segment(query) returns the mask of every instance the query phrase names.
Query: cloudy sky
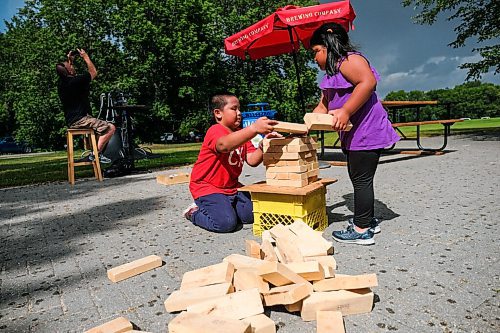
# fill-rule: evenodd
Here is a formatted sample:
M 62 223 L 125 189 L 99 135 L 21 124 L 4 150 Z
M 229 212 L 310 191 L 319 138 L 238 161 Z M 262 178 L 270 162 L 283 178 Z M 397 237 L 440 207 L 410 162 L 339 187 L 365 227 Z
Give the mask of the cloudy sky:
M 400 4 L 400 0 L 350 0 L 356 12 L 355 30 L 350 33 L 352 40 L 369 59 L 383 77 L 377 88 L 379 96 L 383 97 L 392 90 L 428 90 L 453 87 L 464 82 L 466 76 L 466 72 L 457 68 L 461 63 L 473 61 L 479 57 L 470 50 L 476 46 L 474 40 L 469 40 L 464 48 L 454 49 L 446 45 L 454 40 L 455 34 L 453 29 L 458 24 L 446 21 L 447 15 L 442 16 L 440 20 L 431 26 L 423 26 L 412 23 L 411 17 L 417 13 L 410 7 L 403 8 Z M 0 0 L 0 31 L 5 31 L 5 26 L 3 20 L 9 20 L 23 4 L 24 0 Z M 489 73 L 483 77 L 483 81 L 500 84 L 500 76 Z M 320 2 L 331 2 L 326 0 Z

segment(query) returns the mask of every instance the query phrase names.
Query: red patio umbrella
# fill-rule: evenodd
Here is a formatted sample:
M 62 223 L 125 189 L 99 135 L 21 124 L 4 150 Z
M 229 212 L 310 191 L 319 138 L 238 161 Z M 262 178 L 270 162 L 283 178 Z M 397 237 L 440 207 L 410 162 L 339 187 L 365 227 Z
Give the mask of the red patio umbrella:
M 248 56 L 251 59 L 257 59 L 287 53 L 292 53 L 297 76 L 300 97 L 302 105 L 303 111 L 305 111 L 304 103 L 300 81 L 300 77 L 296 54 L 301 44 L 308 49 L 311 37 L 315 30 L 325 23 L 334 22 L 341 24 L 348 31 L 356 15 L 351 5 L 349 0 L 318 5 L 306 7 L 301 7 L 290 5 L 278 9 L 273 13 L 262 20 L 243 30 L 225 39 L 225 50 L 226 54 L 233 55 L 244 59 Z

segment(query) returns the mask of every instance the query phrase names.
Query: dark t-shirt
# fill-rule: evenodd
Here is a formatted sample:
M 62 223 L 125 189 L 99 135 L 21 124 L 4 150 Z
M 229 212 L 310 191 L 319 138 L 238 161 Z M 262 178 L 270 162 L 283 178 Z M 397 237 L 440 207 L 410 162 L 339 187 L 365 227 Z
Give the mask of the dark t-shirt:
M 69 126 L 87 115 L 91 115 L 91 109 L 89 100 L 91 76 L 88 72 L 83 74 L 74 76 L 74 77 L 59 78 L 58 87 L 58 92 L 63 108 L 67 125 Z

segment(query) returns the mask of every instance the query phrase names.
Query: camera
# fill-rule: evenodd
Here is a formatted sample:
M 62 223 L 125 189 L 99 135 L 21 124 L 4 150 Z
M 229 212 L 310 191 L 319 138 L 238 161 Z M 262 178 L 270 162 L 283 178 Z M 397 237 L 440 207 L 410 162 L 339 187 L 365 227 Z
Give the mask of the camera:
M 76 50 L 74 50 L 70 52 L 70 56 L 75 57 L 80 56 L 80 53 Z

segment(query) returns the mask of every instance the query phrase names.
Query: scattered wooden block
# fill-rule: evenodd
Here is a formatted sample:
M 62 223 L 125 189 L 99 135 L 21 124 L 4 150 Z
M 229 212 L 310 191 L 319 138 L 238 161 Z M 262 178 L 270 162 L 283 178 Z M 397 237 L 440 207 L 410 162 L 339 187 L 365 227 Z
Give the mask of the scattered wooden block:
M 299 220 L 295 221 L 287 227 L 301 239 L 306 239 L 316 244 L 315 247 L 321 249 L 321 251 L 326 251 L 325 255 L 328 254 L 333 254 L 333 247 L 332 243 L 328 241 L 323 237 L 321 232 L 318 232 L 314 230 L 303 221 Z M 305 256 L 310 256 L 307 254 L 302 254 Z
M 102 332 L 111 333 L 118 333 L 127 332 L 133 329 L 133 325 L 126 318 L 122 317 L 119 317 L 115 319 L 98 326 L 86 331 L 85 333 L 104 333 Z
M 258 272 L 265 280 L 270 282 L 275 286 L 281 286 L 296 283 L 296 284 L 305 283 L 308 287 L 311 292 L 313 290 L 312 285 L 306 280 L 297 274 L 292 271 L 282 264 L 275 262 L 266 261 L 266 264 L 262 265 L 258 268 Z
M 316 333 L 345 333 L 345 330 L 342 313 L 339 311 L 317 311 L 317 328 Z
M 254 258 L 261 259 L 261 247 L 258 242 L 257 242 L 253 240 L 245 240 L 246 251 L 246 255 Z
M 333 121 L 333 115 L 329 114 L 315 113 L 306 113 L 304 116 L 304 121 L 308 129 L 313 130 L 334 131 L 332 127 Z M 353 125 L 350 121 L 345 131 L 351 130 Z
M 158 183 L 165 185 L 170 185 L 184 183 L 188 183 L 190 180 L 190 174 L 179 172 L 180 173 L 168 174 L 161 174 L 156 177 Z
M 325 279 L 325 274 L 322 266 L 318 262 L 312 261 L 307 262 L 292 262 L 284 265 L 285 266 L 305 279 L 309 281 L 317 281 Z
M 278 260 L 277 256 L 276 255 L 275 250 L 273 246 L 269 240 L 265 239 L 264 240 L 264 235 L 263 238 L 261 246 L 261 250 L 263 255 L 262 259 L 264 260 L 277 262 Z M 264 230 L 262 234 L 263 236 L 265 232 L 269 230 Z
M 218 264 L 213 265 L 202 268 L 184 273 L 181 284 L 180 290 L 185 290 L 209 285 L 225 283 L 231 283 L 233 278 L 234 271 L 234 267 L 231 263 L 227 262 L 223 262 Z
M 174 291 L 167 299 L 164 303 L 165 307 L 168 312 L 174 312 L 179 311 L 186 310 L 188 306 L 202 302 L 206 300 L 222 296 L 227 294 L 231 292 L 233 287 L 231 283 L 223 283 L 219 284 L 206 286 L 183 290 Z
M 287 304 L 294 304 L 310 295 L 311 293 L 310 289 L 307 284 L 302 283 L 300 284 L 294 284 L 272 288 L 267 292 L 263 294 L 265 306 L 270 306 L 280 304 L 284 305 Z
M 282 238 L 289 239 L 293 241 L 296 241 L 297 237 L 294 233 L 289 230 L 289 228 L 280 223 L 273 226 L 270 230 L 269 228 L 269 232 L 274 239 L 276 239 L 280 237 Z
M 293 304 L 289 304 L 285 305 L 285 309 L 289 312 L 291 313 L 296 312 L 300 312 L 302 307 L 303 300 L 301 300 Z
M 222 332 L 241 333 L 253 333 L 250 324 L 243 321 L 209 315 L 194 313 L 183 312 L 168 323 L 168 333 L 218 333 Z
M 250 324 L 252 331 L 252 333 L 276 333 L 276 326 L 273 320 L 272 320 L 264 314 L 260 314 L 258 315 L 249 317 L 242 319 L 243 322 L 248 323 Z
M 312 256 L 308 257 L 306 256 L 304 257 L 304 261 L 316 261 L 325 266 L 328 266 L 334 268 L 332 269 L 336 269 L 337 265 L 336 266 L 336 261 L 334 257 L 330 255 L 326 255 L 328 256 Z
M 336 274 L 335 277 L 314 282 L 313 287 L 314 291 L 328 291 L 339 290 L 343 289 L 346 290 L 367 288 L 374 287 L 378 286 L 377 275 L 375 274 L 353 275 L 344 275 Z
M 159 256 L 155 255 L 152 255 L 136 260 L 132 262 L 121 265 L 108 270 L 107 273 L 108 278 L 113 282 L 118 282 L 131 277 L 142 273 L 161 266 L 162 264 L 162 260 Z
M 241 268 L 236 271 L 234 275 L 233 285 L 237 291 L 246 290 L 256 288 L 258 289 L 260 293 L 268 292 L 270 288 L 268 283 L 259 275 L 255 269 L 249 268 Z
M 200 303 L 188 306 L 187 311 L 189 312 L 205 314 L 209 314 L 226 318 L 237 319 L 241 319 L 263 313 L 264 310 L 260 294 L 257 288 L 239 291 L 220 297 L 210 299 Z
M 335 270 L 334 268 L 323 263 L 320 263 L 321 266 L 325 274 L 325 279 L 331 278 L 335 277 Z
M 304 321 L 309 321 L 316 320 L 316 311 L 326 310 L 341 311 L 343 316 L 353 314 L 366 313 L 372 310 L 374 293 L 369 289 L 359 289 L 357 290 L 343 290 L 324 292 L 314 292 L 308 297 L 304 299 L 301 312 L 301 316 Z
M 279 132 L 291 133 L 296 134 L 305 134 L 309 131 L 308 130 L 307 126 L 304 124 L 285 122 L 279 121 L 276 125 L 272 126 L 274 127 L 274 131 Z
M 304 261 L 303 257 L 300 252 L 293 240 L 285 238 L 280 237 L 276 239 L 276 247 L 280 253 L 282 258 L 283 258 L 282 262 L 285 263 L 298 262 L 302 262 Z
M 276 242 L 275 241 L 273 237 L 272 237 L 269 230 L 263 230 L 261 235 L 262 241 L 266 240 L 270 242 L 271 244 Z
M 230 262 L 234 267 L 237 270 L 241 268 L 257 268 L 262 265 L 266 263 L 268 261 L 266 261 L 259 259 L 238 254 L 231 254 L 223 259 L 224 262 Z

